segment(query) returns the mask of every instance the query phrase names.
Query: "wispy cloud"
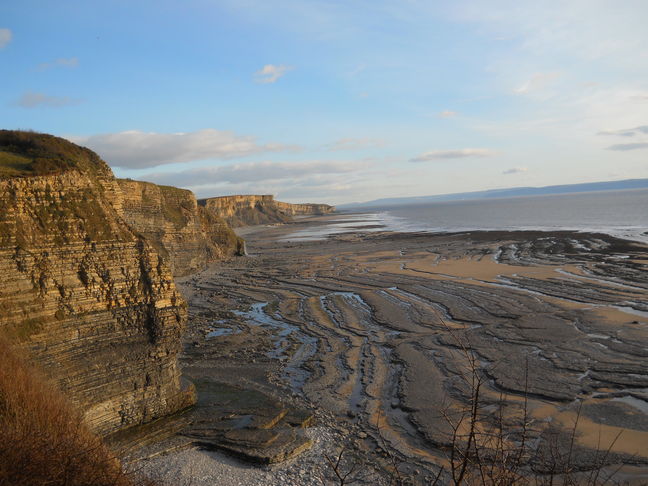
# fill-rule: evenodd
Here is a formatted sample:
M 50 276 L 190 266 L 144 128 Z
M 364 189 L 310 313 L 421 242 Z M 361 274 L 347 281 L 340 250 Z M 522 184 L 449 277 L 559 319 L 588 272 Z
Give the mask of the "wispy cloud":
M 619 151 L 627 151 L 644 149 L 648 149 L 648 142 L 643 142 L 639 143 L 617 144 L 607 147 L 608 150 Z
M 648 125 L 641 125 L 632 128 L 613 130 L 609 130 L 598 132 L 598 135 L 609 136 L 613 136 L 627 138 L 633 138 L 638 141 L 631 143 L 623 143 L 610 145 L 605 149 L 615 151 L 627 151 L 647 149 L 648 147 Z
M 363 149 L 381 147 L 385 145 L 385 141 L 381 139 L 369 138 L 344 138 L 336 141 L 323 147 L 325 150 L 332 151 L 355 150 L 359 150 Z
M 39 71 L 43 71 L 49 69 L 57 67 L 73 68 L 77 67 L 79 63 L 78 58 L 74 57 L 69 58 L 59 58 L 53 61 L 39 64 L 37 68 Z
M 276 65 L 268 64 L 258 71 L 254 73 L 255 81 L 261 84 L 269 84 L 274 83 L 288 72 L 294 68 L 290 66 L 284 65 Z
M 486 157 L 495 155 L 494 151 L 490 149 L 480 148 L 463 148 L 465 149 L 443 150 L 434 150 L 423 153 L 416 157 L 410 159 L 410 162 L 423 162 L 428 161 L 449 159 L 473 157 Z
M 11 30 L 7 28 L 0 28 L 0 49 L 3 48 L 11 42 L 13 36 Z
M 77 143 L 82 144 L 96 151 L 112 166 L 127 168 L 144 168 L 175 163 L 184 163 L 198 160 L 217 159 L 225 160 L 267 152 L 298 151 L 301 147 L 276 143 L 259 144 L 254 137 L 238 135 L 232 132 L 213 129 L 205 129 L 187 133 L 166 133 L 144 132 L 135 130 L 82 137 L 69 137 Z
M 485 1 L 470 1 L 454 2 L 452 7 L 459 19 L 478 23 L 485 32 L 490 32 L 493 37 L 505 36 L 516 41 L 522 54 L 519 62 L 523 63 L 530 58 L 558 59 L 562 56 L 590 61 L 604 61 L 618 65 L 636 64 L 637 54 L 645 50 L 645 5 L 642 1 L 616 2 L 605 0 L 576 0 L 569 2 L 554 0 L 534 3 L 511 0 Z
M 528 94 L 532 92 L 536 92 L 541 90 L 552 84 L 555 80 L 559 78 L 561 74 L 557 72 L 549 72 L 545 73 L 536 73 L 529 79 L 513 91 L 518 94 Z
M 440 117 L 445 118 L 449 118 L 453 117 L 457 115 L 457 112 L 449 110 L 445 110 L 439 113 L 439 115 Z
M 648 125 L 644 125 L 636 127 L 627 129 L 611 130 L 602 131 L 597 134 L 599 135 L 609 135 L 627 137 L 632 137 L 636 135 L 648 135 Z
M 515 174 L 524 173 L 528 171 L 528 168 L 524 167 L 515 167 L 503 171 L 502 174 L 507 175 L 511 175 Z
M 349 72 L 348 76 L 350 77 L 354 77 L 358 75 L 363 72 L 367 68 L 366 64 L 358 64 L 353 70 Z
M 335 174 L 347 174 L 366 169 L 372 164 L 368 161 L 356 161 L 350 160 L 326 161 L 317 160 L 301 162 L 256 162 L 242 163 L 225 166 L 199 168 L 170 173 L 153 173 L 143 176 L 143 179 L 162 184 L 172 184 L 187 187 L 198 187 L 206 185 L 215 185 L 253 183 L 261 182 L 266 183 L 281 181 L 302 181 L 306 178 L 315 178 L 319 181 L 319 176 L 326 176 L 326 182 L 330 182 L 328 177 Z
M 24 108 L 51 107 L 54 108 L 79 104 L 83 101 L 75 98 L 54 96 L 36 92 L 26 92 L 12 104 Z

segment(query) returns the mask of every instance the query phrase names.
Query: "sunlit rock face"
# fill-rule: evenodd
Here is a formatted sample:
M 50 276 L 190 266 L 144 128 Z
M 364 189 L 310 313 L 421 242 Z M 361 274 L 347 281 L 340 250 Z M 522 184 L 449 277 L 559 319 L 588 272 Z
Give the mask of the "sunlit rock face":
M 186 317 L 186 305 L 175 286 L 170 269 L 154 246 L 125 222 L 123 192 L 108 166 L 94 153 L 60 138 L 35 133 L 0 131 L 0 322 L 0 330 L 20 340 L 46 372 L 82 410 L 89 425 L 100 434 L 107 434 L 124 427 L 149 421 L 182 408 L 191 400 L 190 393 L 182 390 L 177 358 Z
M 198 204 L 194 195 L 191 191 L 168 186 L 159 186 L 151 183 L 120 179 L 118 183 L 123 193 L 124 217 L 130 226 L 139 233 L 146 237 L 167 260 L 172 272 L 176 276 L 183 276 L 204 268 L 210 263 L 232 255 L 242 253 L 242 243 L 225 221 Z
M 210 198 L 199 200 L 199 204 L 212 211 L 234 227 L 261 224 L 289 222 L 295 215 L 311 215 L 326 214 L 335 211 L 335 207 L 324 204 L 294 204 L 276 201 L 272 195 L 235 195 Z

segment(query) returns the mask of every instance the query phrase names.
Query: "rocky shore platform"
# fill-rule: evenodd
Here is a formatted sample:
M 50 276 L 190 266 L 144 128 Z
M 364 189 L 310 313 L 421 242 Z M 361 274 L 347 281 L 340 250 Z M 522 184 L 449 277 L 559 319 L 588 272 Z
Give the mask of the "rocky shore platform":
M 349 473 L 347 484 L 389 484 L 397 477 L 410 484 L 428 484 L 452 471 L 452 446 L 464 436 L 465 411 L 475 410 L 476 438 L 498 437 L 501 448 L 526 449 L 536 475 L 546 474 L 551 467 L 549 455 L 560 456 L 568 446 L 571 466 L 586 473 L 596 467 L 601 477 L 629 484 L 646 484 L 648 477 L 648 246 L 604 235 L 563 231 L 472 232 L 451 234 L 368 232 L 358 231 L 319 239 L 292 240 L 291 233 L 305 234 L 345 215 L 327 216 L 245 231 L 249 256 L 230 259 L 178 282 L 189 303 L 190 322 L 182 357 L 183 374 L 197 386 L 198 404 L 194 409 L 114 442 L 130 460 L 130 467 L 168 484 L 274 485 L 337 484 L 333 464 L 342 455 L 338 472 Z M 487 452 L 493 441 L 480 444 Z

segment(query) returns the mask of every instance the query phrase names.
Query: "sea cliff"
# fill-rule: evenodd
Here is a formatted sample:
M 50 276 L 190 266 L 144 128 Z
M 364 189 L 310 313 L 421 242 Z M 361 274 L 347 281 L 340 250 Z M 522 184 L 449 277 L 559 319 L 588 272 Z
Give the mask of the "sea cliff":
M 204 268 L 207 264 L 243 252 L 243 242 L 234 233 L 227 223 L 216 214 L 204 207 L 198 205 L 195 196 L 191 191 L 168 186 L 161 186 L 150 183 L 123 179 L 119 179 L 118 183 L 123 193 L 124 217 L 127 223 L 154 245 L 160 254 L 164 256 L 174 276 L 183 276 Z
M 171 413 L 191 403 L 192 391 L 182 389 L 177 358 L 186 317 L 186 304 L 176 288 L 171 271 L 160 254 L 148 240 L 126 224 L 123 192 L 107 164 L 91 151 L 50 135 L 2 130 L 0 134 L 0 274 L 0 330 L 18 342 L 84 413 L 85 420 L 93 430 L 103 435 Z
M 69 415 L 75 418 L 75 408 L 82 413 L 81 421 L 116 447 L 122 439 L 127 446 L 144 429 L 155 429 L 157 423 L 133 430 L 125 430 L 174 413 L 197 402 L 194 385 L 182 385 L 178 361 L 188 308 L 173 278 L 207 268 L 208 264 L 244 252 L 244 243 L 227 223 L 246 224 L 290 221 L 294 215 L 331 213 L 331 205 L 278 203 L 272 196 L 239 196 L 207 199 L 199 203 L 191 191 L 114 177 L 110 167 L 93 152 L 60 138 L 40 133 L 0 130 L 0 273 L 0 349 L 26 358 L 24 369 L 34 369 L 34 384 L 40 368 L 73 406 Z M 257 390 L 243 390 L 243 398 L 254 393 L 253 408 L 247 401 L 232 403 L 227 393 L 222 396 L 222 381 L 237 388 L 239 376 L 207 375 L 189 369 L 186 373 L 202 386 L 201 398 L 190 413 L 170 418 L 184 428 L 184 441 L 226 450 L 258 462 L 275 462 L 294 456 L 312 444 L 300 429 L 312 420 L 311 412 L 286 405 Z M 251 416 L 259 415 L 258 424 L 237 432 L 222 427 L 223 414 L 230 416 L 233 410 Z M 207 329 L 192 329 L 192 344 L 205 340 Z M 212 399 L 215 395 L 222 402 L 220 410 Z M 201 427 L 189 427 L 197 416 Z
M 326 214 L 335 211 L 335 207 L 324 204 L 294 204 L 276 201 L 272 195 L 232 195 L 202 199 L 198 201 L 201 205 L 217 214 L 234 227 L 261 224 L 290 222 L 295 215 L 311 215 Z

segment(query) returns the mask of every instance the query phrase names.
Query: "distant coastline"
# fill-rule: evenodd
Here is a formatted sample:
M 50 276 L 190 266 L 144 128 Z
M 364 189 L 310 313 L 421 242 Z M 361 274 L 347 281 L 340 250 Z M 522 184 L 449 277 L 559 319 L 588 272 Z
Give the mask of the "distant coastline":
M 447 233 L 478 231 L 571 231 L 606 234 L 628 240 L 648 242 L 648 189 L 634 189 L 634 190 L 587 192 L 567 194 L 550 194 L 497 198 L 420 202 L 416 204 L 368 207 L 346 208 L 318 228 L 297 231 L 287 238 L 297 240 L 320 239 L 332 234 L 347 233 L 355 231 L 367 232 L 388 231 L 409 233 L 414 232 Z
M 522 187 L 458 193 L 424 196 L 384 198 L 363 202 L 338 205 L 339 210 L 378 207 L 386 207 L 422 204 L 434 202 L 505 198 L 525 196 L 550 195 L 631 190 L 636 189 L 648 189 L 648 178 L 641 179 L 631 179 L 616 181 L 606 181 L 589 183 L 558 185 L 539 187 Z

